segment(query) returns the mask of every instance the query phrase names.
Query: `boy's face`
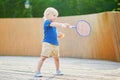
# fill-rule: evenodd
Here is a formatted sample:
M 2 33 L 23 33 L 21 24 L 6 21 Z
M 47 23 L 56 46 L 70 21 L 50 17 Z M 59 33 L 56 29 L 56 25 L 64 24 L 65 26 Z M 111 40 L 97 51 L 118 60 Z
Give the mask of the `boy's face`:
M 56 21 L 56 20 L 58 16 L 54 14 L 50 14 L 48 15 L 48 19 L 50 19 L 52 21 Z

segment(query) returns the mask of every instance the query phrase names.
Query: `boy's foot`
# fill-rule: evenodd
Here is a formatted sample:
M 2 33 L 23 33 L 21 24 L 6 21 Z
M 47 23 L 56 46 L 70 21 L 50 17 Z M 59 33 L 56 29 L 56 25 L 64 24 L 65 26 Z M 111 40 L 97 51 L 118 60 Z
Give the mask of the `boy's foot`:
M 59 69 L 57 72 L 56 70 L 56 75 L 63 75 L 63 74 Z
M 42 76 L 41 72 L 36 72 L 35 75 L 35 77 L 42 77 Z

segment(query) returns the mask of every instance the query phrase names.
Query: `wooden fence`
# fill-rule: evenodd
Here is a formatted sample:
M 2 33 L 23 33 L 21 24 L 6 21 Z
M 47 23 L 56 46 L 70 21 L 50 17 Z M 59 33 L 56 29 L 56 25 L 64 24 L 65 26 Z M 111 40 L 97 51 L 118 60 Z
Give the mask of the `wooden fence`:
M 76 33 L 75 29 L 59 28 L 58 27 L 58 31 L 65 33 L 65 37 L 66 38 L 58 40 L 60 41 L 60 55 L 63 57 L 68 57 L 83 58 L 96 59 L 111 60 L 116 61 L 120 61 L 120 12 L 106 12 L 102 13 L 95 14 L 76 16 L 62 17 L 58 18 L 58 21 L 61 22 L 66 22 L 71 24 L 75 24 L 78 20 L 87 20 L 90 24 L 92 26 L 92 30 L 90 36 L 86 37 L 81 37 Z M 5 19 L 0 19 L 0 55 L 5 55 L 10 56 L 8 55 L 21 56 L 39 56 L 41 52 L 42 45 L 43 31 L 43 19 L 39 18 L 3 18 Z

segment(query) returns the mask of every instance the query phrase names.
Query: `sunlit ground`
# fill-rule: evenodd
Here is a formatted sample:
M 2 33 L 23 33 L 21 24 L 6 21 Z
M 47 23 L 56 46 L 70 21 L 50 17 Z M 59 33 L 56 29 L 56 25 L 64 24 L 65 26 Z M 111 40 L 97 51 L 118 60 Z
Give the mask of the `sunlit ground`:
M 54 62 L 52 58 L 48 58 L 45 62 L 42 68 L 42 72 L 43 76 L 42 78 L 34 78 L 34 73 L 36 69 L 37 63 L 39 59 L 39 57 L 24 57 L 6 56 L 1 56 L 0 59 L 0 80 L 120 80 L 120 64 L 119 62 L 115 62 L 99 60 L 80 59 L 70 58 L 61 58 L 60 60 L 61 65 L 61 69 L 64 74 L 63 76 L 56 76 L 55 73 L 55 67 Z

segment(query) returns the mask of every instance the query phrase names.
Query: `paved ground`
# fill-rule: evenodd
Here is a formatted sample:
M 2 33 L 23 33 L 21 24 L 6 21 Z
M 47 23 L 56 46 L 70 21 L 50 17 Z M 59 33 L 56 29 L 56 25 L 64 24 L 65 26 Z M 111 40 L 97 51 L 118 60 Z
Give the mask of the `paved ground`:
M 54 63 L 52 58 L 47 59 L 44 64 L 42 69 L 43 77 L 41 78 L 34 78 L 34 72 L 36 68 L 39 57 L 16 57 L 4 56 L 0 56 L 0 80 L 120 80 L 120 63 L 118 62 L 105 61 L 99 60 L 92 60 L 84 59 L 66 58 L 61 58 L 61 66 L 62 72 L 65 74 L 62 76 L 56 76 L 55 74 L 55 70 Z

